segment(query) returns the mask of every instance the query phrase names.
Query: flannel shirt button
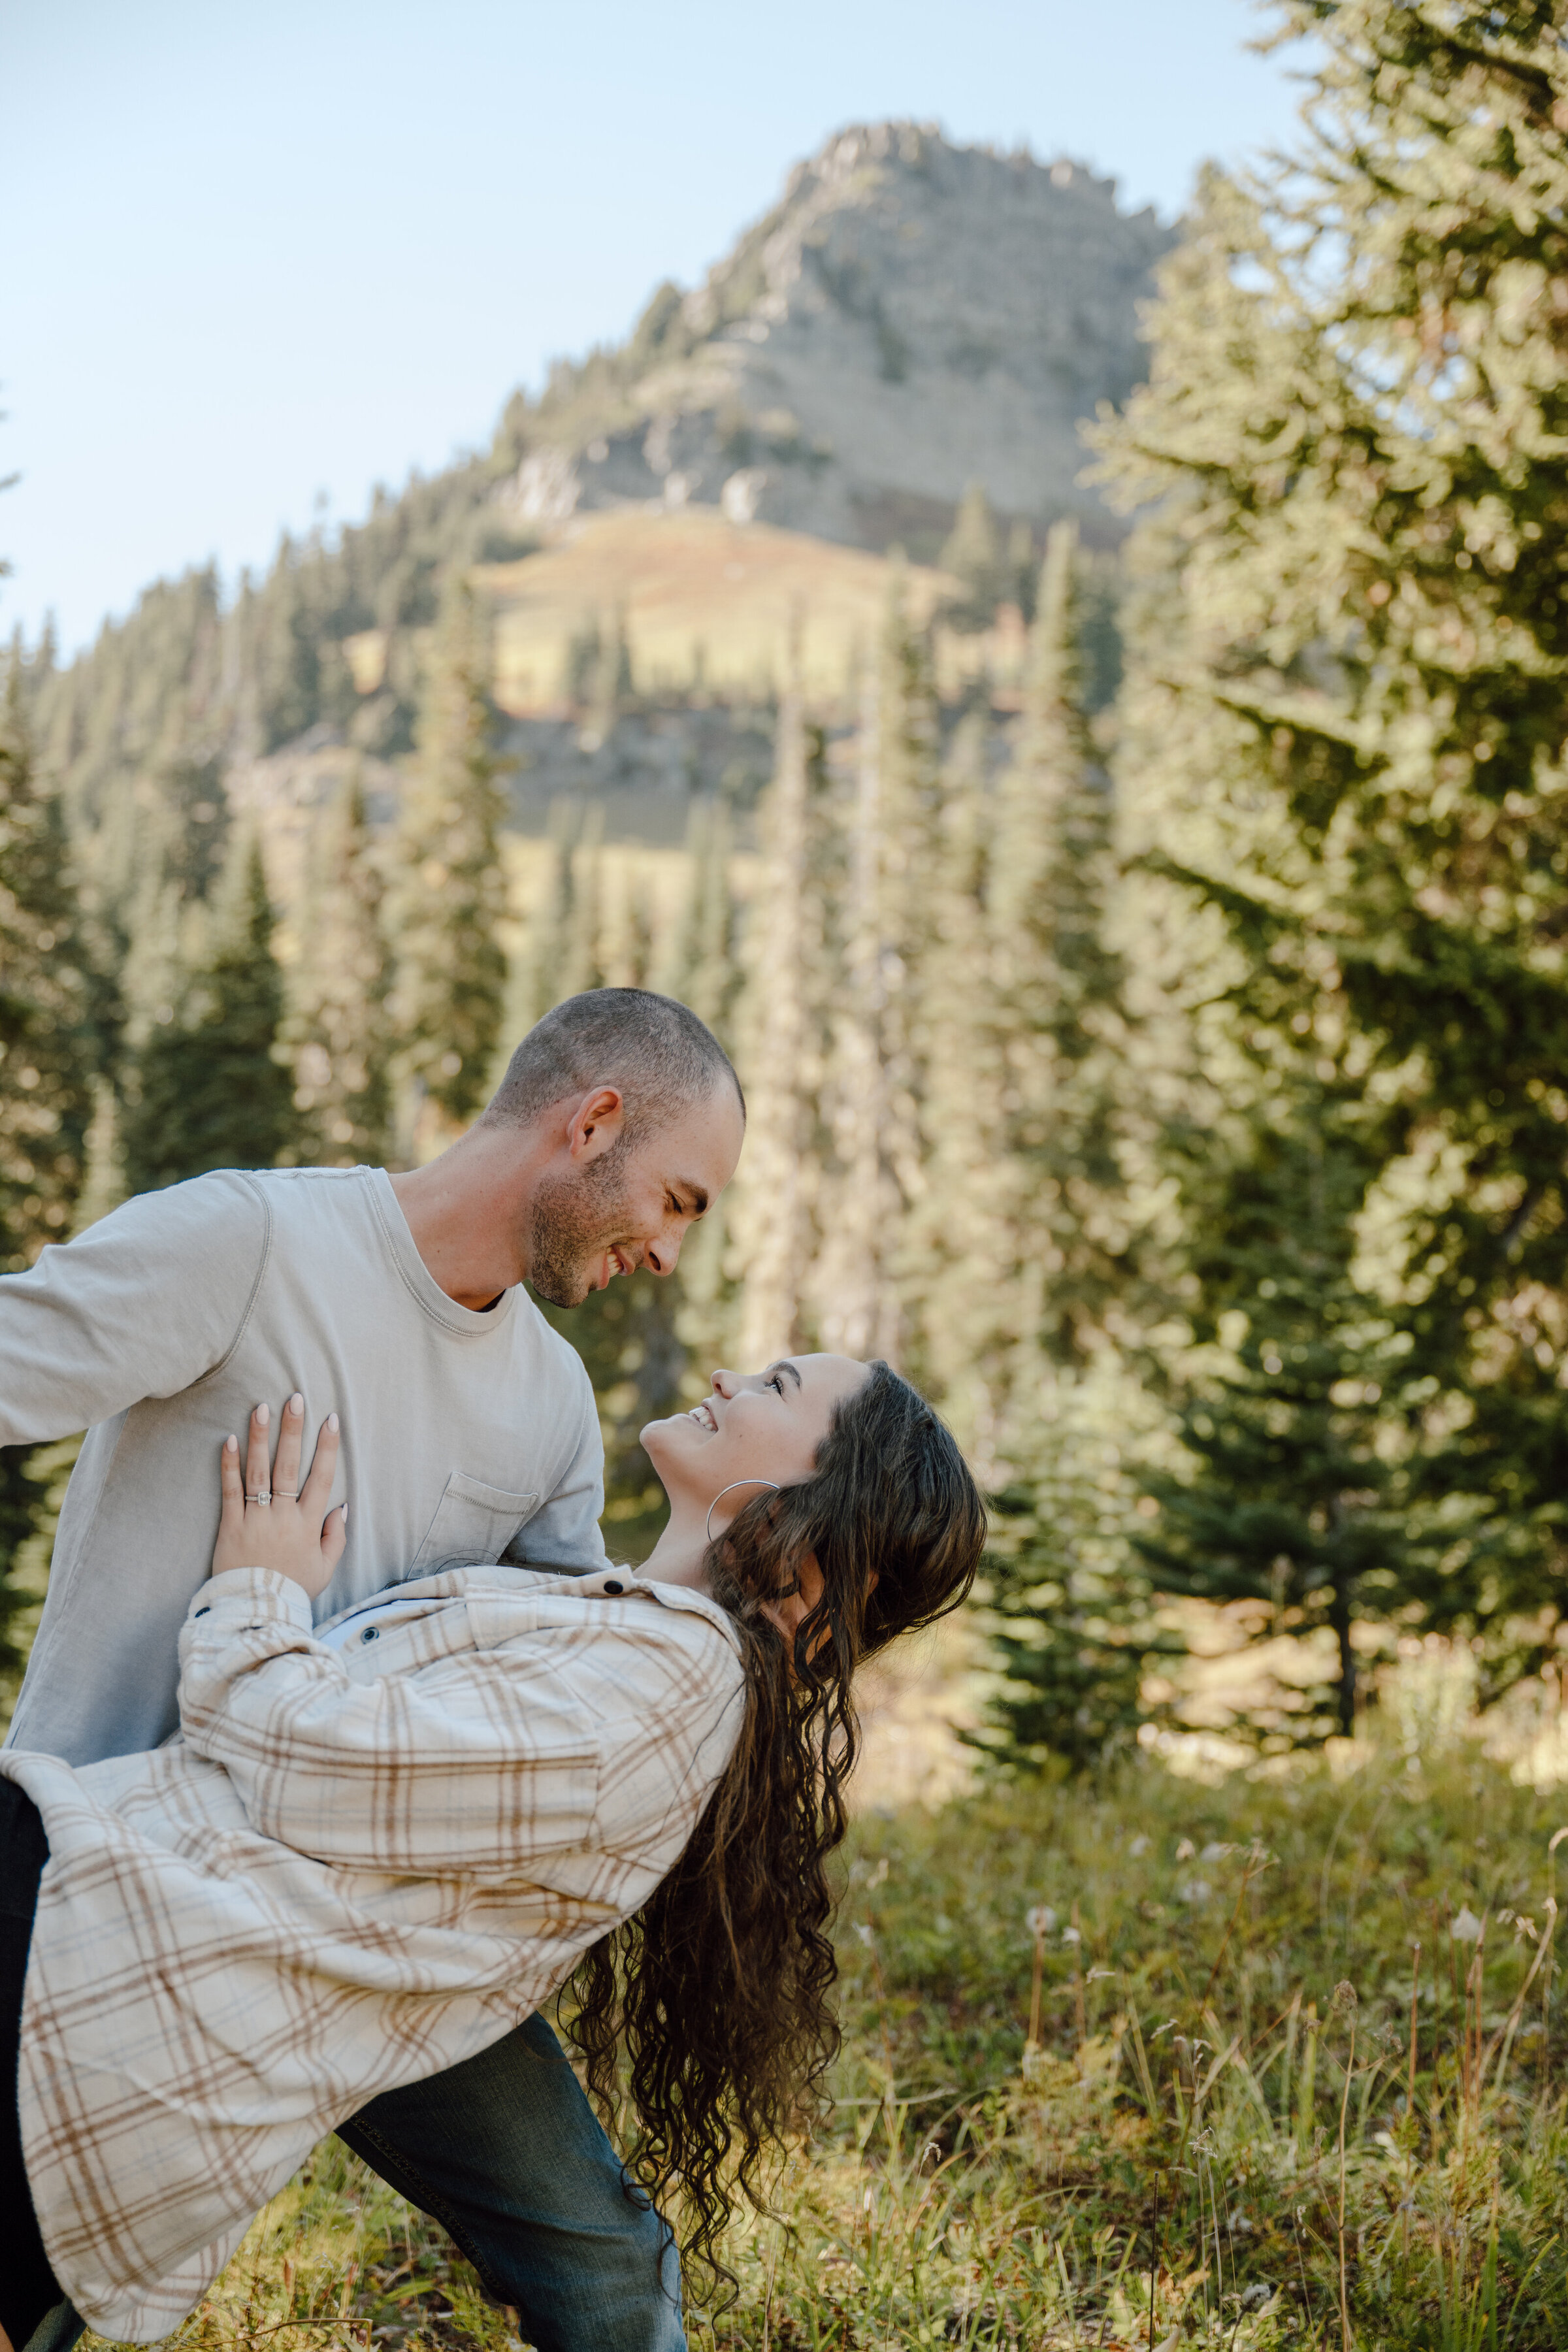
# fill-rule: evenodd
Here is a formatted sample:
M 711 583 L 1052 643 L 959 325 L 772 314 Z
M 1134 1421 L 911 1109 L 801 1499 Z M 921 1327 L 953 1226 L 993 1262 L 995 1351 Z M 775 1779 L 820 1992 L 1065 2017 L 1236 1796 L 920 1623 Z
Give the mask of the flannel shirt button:
M 624 1592 L 625 1585 L 620 1580 L 607 1579 L 603 1588 L 605 1594 L 618 1596 Z
M 372 1642 L 379 1638 L 379 1629 L 374 1625 L 363 1629 L 361 1638 L 363 1643 Z

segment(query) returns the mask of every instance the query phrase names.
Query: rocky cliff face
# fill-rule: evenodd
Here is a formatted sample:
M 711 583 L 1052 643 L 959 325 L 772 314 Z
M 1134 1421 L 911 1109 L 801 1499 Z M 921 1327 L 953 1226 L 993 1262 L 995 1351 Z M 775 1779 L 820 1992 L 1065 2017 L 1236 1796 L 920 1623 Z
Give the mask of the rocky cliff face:
M 983 481 L 994 508 L 1039 526 L 1072 511 L 1092 538 L 1110 538 L 1117 527 L 1079 476 L 1086 460 L 1076 426 L 1102 400 L 1120 401 L 1144 373 L 1136 308 L 1172 236 L 1150 212 L 1120 212 L 1112 185 L 1071 164 L 955 147 L 927 128 L 886 122 L 846 131 L 793 173 L 784 199 L 691 293 L 663 288 L 625 352 L 558 373 L 542 402 L 520 420 L 524 454 L 507 497 L 523 521 L 556 523 L 580 509 L 631 504 L 721 504 L 735 521 L 760 519 L 849 543 L 930 555 L 967 482 Z

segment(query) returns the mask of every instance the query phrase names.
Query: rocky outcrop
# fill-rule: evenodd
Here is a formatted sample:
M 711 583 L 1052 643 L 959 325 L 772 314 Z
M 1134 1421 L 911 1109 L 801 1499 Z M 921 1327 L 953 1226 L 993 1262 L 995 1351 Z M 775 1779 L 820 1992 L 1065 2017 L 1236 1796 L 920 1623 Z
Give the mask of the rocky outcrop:
M 599 421 L 575 372 L 566 370 L 527 420 L 527 451 L 506 495 L 522 520 L 548 526 L 585 507 L 718 504 L 733 521 L 761 520 L 853 544 L 931 555 L 967 483 L 982 481 L 995 509 L 1039 526 L 1074 512 L 1091 539 L 1110 539 L 1118 527 L 1080 476 L 1086 460 L 1077 426 L 1101 401 L 1120 402 L 1144 373 L 1136 308 L 1172 236 L 1150 212 L 1120 211 L 1112 184 L 1071 163 L 952 146 L 928 128 L 889 122 L 845 131 L 793 174 L 784 199 L 691 293 L 663 292 L 614 369 L 618 393 Z

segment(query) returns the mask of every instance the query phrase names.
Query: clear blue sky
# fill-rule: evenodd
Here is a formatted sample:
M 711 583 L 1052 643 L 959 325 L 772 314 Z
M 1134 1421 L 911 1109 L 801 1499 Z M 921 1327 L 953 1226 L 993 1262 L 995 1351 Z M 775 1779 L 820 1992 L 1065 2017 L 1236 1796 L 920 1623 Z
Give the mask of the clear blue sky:
M 777 11 L 719 0 L 582 0 L 547 7 L 524 0 L 16 0 L 0 15 L 0 202 L 8 228 L 0 317 L 0 471 L 23 477 L 0 500 L 0 548 L 16 570 L 0 586 L 0 626 L 37 631 L 51 607 L 69 650 L 155 577 L 216 555 L 226 576 L 269 558 L 280 529 L 359 514 L 372 488 L 485 441 L 511 387 L 538 384 L 549 358 L 622 336 L 661 277 L 690 283 L 777 194 L 790 165 L 846 121 L 891 116 L 939 122 L 952 137 L 1068 153 L 1119 178 L 1126 202 L 1179 213 L 1202 157 L 1236 158 L 1288 132 L 1295 99 L 1284 61 L 1247 52 L 1263 21 L 1244 0 L 798 0 Z

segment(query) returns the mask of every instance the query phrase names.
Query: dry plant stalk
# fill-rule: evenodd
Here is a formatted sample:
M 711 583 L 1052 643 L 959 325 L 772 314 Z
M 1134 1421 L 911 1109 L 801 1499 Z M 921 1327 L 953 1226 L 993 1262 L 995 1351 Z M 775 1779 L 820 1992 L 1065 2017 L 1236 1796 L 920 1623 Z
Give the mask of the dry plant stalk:
M 1357 1997 L 1353 1987 L 1344 1979 L 1335 1988 L 1333 2009 L 1350 2014 L 1350 2042 L 1339 2126 L 1339 2200 L 1337 2229 L 1342 2352 L 1354 2352 L 1349 2315 L 1345 2223 L 1346 2212 L 1346 2141 L 1349 2097 L 1354 2065 L 1357 2011 Z
M 1417 2064 L 1418 1999 L 1422 1947 L 1418 1941 L 1413 1944 L 1413 1975 L 1410 2019 L 1407 2116 L 1412 2126 L 1412 2162 L 1416 2152 L 1415 2089 Z M 1403 2239 L 1405 2254 L 1408 2256 L 1411 2191 L 1403 2200 Z
M 1039 2050 L 1040 2039 L 1045 1940 L 1047 1930 L 1047 1916 L 1046 1906 L 1035 1906 L 1026 1915 L 1026 1923 L 1033 1934 L 1033 1968 L 1029 2022 L 1026 2042 L 1026 2052 L 1031 2054 Z
M 1074 1937 L 1075 2005 L 1079 2060 L 1081 2064 L 1083 2049 L 1087 2040 L 1087 2019 L 1079 1905 L 1076 1897 L 1072 1906 L 1071 1917 Z
M 1151 2250 L 1149 2316 L 1149 2352 L 1153 2352 L 1155 2316 L 1155 2302 L 1159 2239 L 1160 2175 L 1157 2171 L 1154 2176 L 1154 2200 Z

